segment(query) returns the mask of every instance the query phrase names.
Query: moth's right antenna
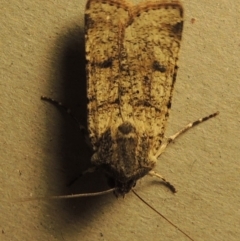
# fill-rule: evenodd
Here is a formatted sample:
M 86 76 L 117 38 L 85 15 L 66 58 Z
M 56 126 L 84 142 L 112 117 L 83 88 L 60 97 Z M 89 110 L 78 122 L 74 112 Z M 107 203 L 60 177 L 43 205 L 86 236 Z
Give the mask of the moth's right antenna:
M 194 241 L 190 236 L 178 227 L 168 219 L 162 214 L 153 207 L 146 202 L 143 198 L 132 189 L 132 192 L 144 203 L 155 212 L 157 213 L 170 224 L 178 230 L 187 237 L 191 240 Z

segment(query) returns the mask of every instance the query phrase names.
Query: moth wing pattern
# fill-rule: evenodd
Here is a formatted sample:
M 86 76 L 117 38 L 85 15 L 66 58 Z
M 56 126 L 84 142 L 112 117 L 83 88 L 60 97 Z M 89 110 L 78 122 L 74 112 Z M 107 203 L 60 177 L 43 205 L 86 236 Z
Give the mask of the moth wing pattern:
M 126 89 L 120 97 L 121 105 L 121 111 L 123 118 L 127 120 L 131 119 L 142 133 L 147 134 L 151 141 L 151 154 L 155 155 L 162 143 L 171 106 L 172 94 L 178 68 L 177 63 L 183 25 L 183 10 L 181 6 L 178 2 L 166 2 L 158 1 L 150 3 L 143 3 L 134 7 L 130 11 L 130 16 L 128 24 L 125 29 L 125 33 L 124 37 L 122 50 L 126 52 L 126 58 L 122 57 L 120 65 L 127 62 L 125 71 L 122 71 L 121 86 Z
M 168 112 L 171 105 L 172 93 L 176 77 L 177 67 L 177 62 L 180 45 L 183 21 L 183 11 L 181 6 L 176 0 L 175 2 L 159 1 L 150 3 L 144 3 L 134 6 L 122 1 L 106 1 L 104 5 L 101 3 L 105 1 L 91 0 L 88 4 L 86 12 L 87 17 L 86 22 L 87 27 L 86 44 L 87 59 L 88 63 L 87 69 L 88 73 L 89 123 L 90 134 L 94 143 L 107 128 L 114 123 L 118 125 L 127 120 L 134 123 L 152 138 L 155 145 L 154 149 L 158 149 L 161 143 L 164 133 L 168 116 Z M 91 6 L 91 13 L 88 12 Z
M 183 10 L 181 4 L 177 1 L 158 1 L 141 3 L 135 6 L 122 0 L 89 0 L 86 7 L 85 17 L 86 35 L 87 80 L 88 108 L 88 127 L 90 140 L 94 150 L 97 154 L 93 155 L 92 162 L 97 165 L 110 165 L 112 175 L 123 182 L 145 176 L 154 166 L 157 159 L 157 154 L 163 139 L 172 99 L 172 94 L 177 72 L 177 63 L 183 25 Z
M 109 1 L 91 0 L 87 4 L 85 14 L 85 24 L 86 32 L 85 37 L 86 41 L 85 42 L 87 65 L 87 91 L 89 104 L 88 105 L 88 127 L 90 139 L 94 147 L 101 135 L 105 132 L 107 128 L 117 122 L 119 118 L 120 111 L 118 99 L 119 98 L 118 93 L 120 74 L 119 67 L 119 28 L 127 22 L 128 18 L 128 4 L 123 1 Z

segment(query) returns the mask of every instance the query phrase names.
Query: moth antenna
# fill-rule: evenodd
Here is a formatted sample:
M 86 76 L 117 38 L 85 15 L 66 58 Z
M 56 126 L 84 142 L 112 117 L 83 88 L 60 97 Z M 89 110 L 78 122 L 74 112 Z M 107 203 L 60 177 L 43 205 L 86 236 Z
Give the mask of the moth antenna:
M 158 214 L 170 224 L 183 234 L 188 238 L 193 241 L 194 241 L 190 236 L 178 227 L 172 222 L 168 219 L 162 214 L 153 207 L 146 202 L 143 198 L 132 189 L 132 191 L 135 195 L 136 196 L 145 204 L 155 212 Z
M 95 196 L 99 196 L 107 194 L 116 190 L 116 188 L 112 188 L 104 191 L 91 193 L 76 194 L 68 195 L 58 195 L 54 196 L 38 197 L 34 197 L 26 198 L 15 200 L 13 200 L 19 202 L 32 201 L 40 200 L 55 199 L 68 199 L 75 198 L 86 197 Z

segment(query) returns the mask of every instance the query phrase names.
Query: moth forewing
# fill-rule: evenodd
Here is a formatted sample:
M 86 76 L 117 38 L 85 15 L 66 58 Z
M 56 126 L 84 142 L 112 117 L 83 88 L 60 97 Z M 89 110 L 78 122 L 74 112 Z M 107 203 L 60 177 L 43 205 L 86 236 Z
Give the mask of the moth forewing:
M 133 121 L 138 130 L 148 136 L 150 148 L 149 152 L 155 154 L 162 143 L 170 108 L 171 108 L 172 93 L 177 73 L 177 63 L 183 24 L 183 9 L 179 3 L 170 3 L 156 2 L 151 4 L 147 3 L 143 3 L 133 8 L 131 16 L 132 20 L 130 25 L 126 27 L 124 39 L 124 49 L 126 49 L 126 56 L 128 63 L 126 74 L 122 81 L 122 85 L 127 86 L 126 91 L 132 108 L 131 113 L 126 113 L 123 108 L 121 109 L 127 119 L 129 115 L 133 115 Z M 131 90 L 128 92 L 128 83 L 131 83 Z
M 86 45 L 88 100 L 88 127 L 90 140 L 94 150 L 94 154 L 91 160 L 94 165 L 103 166 L 108 174 L 115 180 L 115 185 L 118 189 L 118 193 L 123 195 L 131 189 L 138 179 L 149 173 L 155 165 L 157 159 L 156 154 L 162 144 L 172 98 L 172 94 L 177 72 L 177 63 L 183 24 L 183 7 L 178 1 L 164 1 L 146 2 L 134 6 L 121 0 L 102 1 L 98 0 L 89 0 L 86 9 Z

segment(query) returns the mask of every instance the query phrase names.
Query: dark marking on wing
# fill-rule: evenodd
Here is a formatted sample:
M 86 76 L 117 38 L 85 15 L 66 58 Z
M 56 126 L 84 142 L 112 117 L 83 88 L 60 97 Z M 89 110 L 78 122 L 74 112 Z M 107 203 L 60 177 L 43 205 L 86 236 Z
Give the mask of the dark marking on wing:
M 160 64 L 159 61 L 155 60 L 152 65 L 153 69 L 156 71 L 160 71 L 162 73 L 166 72 L 166 67 L 165 66 Z

